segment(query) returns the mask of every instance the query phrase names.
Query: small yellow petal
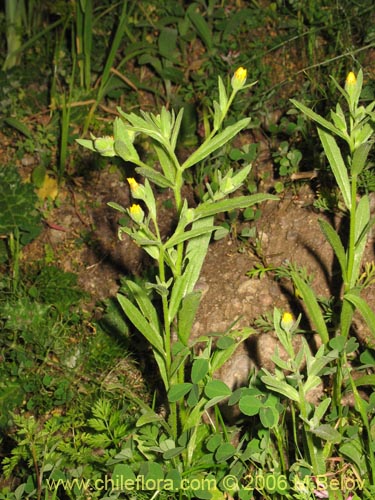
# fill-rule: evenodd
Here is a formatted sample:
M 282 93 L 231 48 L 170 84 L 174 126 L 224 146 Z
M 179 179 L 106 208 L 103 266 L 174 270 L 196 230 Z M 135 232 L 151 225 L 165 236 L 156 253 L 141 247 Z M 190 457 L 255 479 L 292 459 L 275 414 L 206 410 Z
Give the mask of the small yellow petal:
M 247 71 L 245 68 L 241 67 L 240 67 L 235 71 L 234 75 L 237 80 L 243 83 L 246 80 L 247 76 Z
M 141 213 L 142 211 L 141 206 L 137 204 L 133 204 L 130 208 L 130 213 L 134 215 L 137 215 Z
M 139 185 L 135 179 L 133 178 L 127 178 L 127 180 L 129 184 L 131 191 L 135 191 L 138 187 Z
M 37 194 L 39 198 L 39 199 L 44 200 L 49 198 L 54 201 L 57 197 L 58 193 L 58 184 L 57 179 L 53 176 L 46 174 L 45 178 L 41 187 L 37 190 Z
M 293 315 L 289 312 L 288 313 L 287 311 L 283 313 L 281 321 L 281 326 L 284 330 L 289 331 L 290 331 L 294 324 L 294 319 Z
M 349 72 L 346 79 L 346 86 L 350 86 L 355 85 L 357 81 L 356 76 L 354 73 L 355 72 Z
M 282 317 L 282 321 L 286 323 L 289 323 L 294 321 L 293 315 L 289 312 L 284 312 Z
M 139 224 L 143 222 L 144 218 L 144 212 L 140 205 L 136 204 L 133 204 L 129 209 L 129 213 L 131 217 L 133 220 L 134 221 Z
M 237 91 L 241 89 L 244 85 L 246 81 L 247 75 L 247 71 L 244 67 L 239 67 L 235 72 L 231 80 L 231 83 L 233 90 Z

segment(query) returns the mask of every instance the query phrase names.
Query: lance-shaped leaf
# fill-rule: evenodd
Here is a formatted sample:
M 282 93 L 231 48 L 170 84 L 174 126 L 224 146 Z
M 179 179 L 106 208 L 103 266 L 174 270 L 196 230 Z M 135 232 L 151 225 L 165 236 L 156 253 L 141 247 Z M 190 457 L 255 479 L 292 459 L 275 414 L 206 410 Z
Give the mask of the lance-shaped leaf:
M 318 133 L 326 155 L 337 183 L 342 194 L 347 209 L 350 210 L 352 205 L 351 201 L 350 184 L 346 166 L 342 157 L 341 152 L 332 134 L 320 127 L 318 127 Z
M 141 175 L 142 176 L 146 177 L 155 184 L 160 187 L 165 188 L 173 188 L 174 185 L 172 181 L 168 179 L 162 174 L 154 169 L 150 167 L 144 166 L 140 167 L 138 167 L 135 169 L 137 173 Z
M 272 376 L 267 375 L 261 377 L 262 382 L 270 389 L 296 402 L 299 402 L 299 395 L 296 389 L 289 385 L 287 382 L 278 380 Z
M 326 221 L 322 219 L 319 219 L 319 224 L 323 233 L 333 249 L 340 265 L 341 270 L 344 282 L 348 281 L 347 280 L 347 268 L 346 270 L 347 264 L 346 253 L 343 245 L 339 236 L 332 226 Z
M 229 141 L 250 123 L 250 118 L 245 118 L 230 126 L 229 126 L 212 138 L 207 140 L 186 160 L 182 166 L 183 170 L 187 169 L 206 158 L 210 154 L 224 145 Z
M 265 194 L 254 194 L 256 195 L 241 196 L 214 202 L 205 202 L 199 205 L 195 210 L 195 218 L 197 219 L 203 217 L 212 216 L 224 212 L 233 210 L 238 209 L 246 208 L 255 204 L 260 203 L 267 200 L 276 200 L 280 199 L 277 196 Z
M 372 146 L 372 142 L 365 142 L 355 149 L 352 160 L 351 171 L 352 175 L 359 175 L 362 171 L 366 164 L 368 156 Z
M 365 300 L 358 295 L 351 292 L 345 293 L 344 300 L 348 301 L 352 304 L 359 310 L 366 322 L 373 336 L 375 337 L 375 315 L 373 311 Z
M 348 140 L 348 136 L 343 131 L 338 128 L 333 124 L 306 106 L 299 102 L 293 99 L 291 99 L 292 104 L 301 111 L 316 122 L 322 127 L 332 132 L 332 133 L 341 137 L 345 140 Z
M 143 314 L 131 301 L 121 294 L 117 294 L 117 298 L 122 308 L 126 315 L 137 329 L 148 340 L 151 345 L 161 353 L 165 352 L 162 339 L 157 327 L 146 319 Z
M 349 284 L 350 288 L 354 287 L 357 281 L 360 271 L 362 259 L 366 244 L 367 239 L 366 236 L 370 228 L 370 210 L 369 199 L 367 195 L 364 195 L 360 200 L 356 208 L 355 221 L 355 237 L 354 260 L 351 275 L 351 280 Z
M 294 283 L 296 288 L 300 293 L 303 299 L 307 309 L 310 318 L 314 324 L 317 332 L 321 338 L 321 339 L 324 344 L 328 343 L 329 339 L 329 335 L 325 321 L 321 310 L 318 303 L 315 295 L 313 291 L 310 287 L 296 272 L 292 272 L 291 277 Z

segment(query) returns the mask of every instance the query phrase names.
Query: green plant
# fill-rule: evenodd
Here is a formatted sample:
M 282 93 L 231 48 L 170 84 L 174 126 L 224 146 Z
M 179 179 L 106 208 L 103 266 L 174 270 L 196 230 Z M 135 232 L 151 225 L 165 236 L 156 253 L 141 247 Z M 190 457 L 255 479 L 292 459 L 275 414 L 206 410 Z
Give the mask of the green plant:
M 1 407 L 0 427 L 6 428 L 10 420 L 10 412 L 17 408 L 24 408 L 38 415 L 51 410 L 56 406 L 69 405 L 74 393 L 71 387 L 71 377 L 73 372 L 80 364 L 84 356 L 84 349 L 71 342 L 72 334 L 81 331 L 83 324 L 83 316 L 75 307 L 85 296 L 76 284 L 77 276 L 66 273 L 55 267 L 43 267 L 36 275 L 29 274 L 27 278 L 23 272 L 20 277 L 20 284 L 16 291 L 7 285 L 6 280 L 2 282 L 2 299 L 0 303 L 0 322 L 2 334 L 0 339 L 1 373 L 0 393 Z M 64 366 L 67 371 L 63 374 L 59 366 Z
M 357 79 L 353 73 L 349 73 L 344 89 L 336 84 L 347 103 L 347 118 L 339 102 L 336 106 L 336 110 L 331 112 L 332 123 L 300 103 L 292 101 L 294 105 L 317 123 L 319 136 L 342 197 L 348 215 L 349 237 L 346 247 L 342 240 L 333 227 L 321 218 L 320 222 L 321 228 L 335 253 L 341 268 L 343 283 L 343 294 L 340 322 L 337 329 L 344 338 L 348 336 L 354 312 L 357 307 L 363 316 L 371 332 L 375 336 L 375 317 L 368 305 L 359 295 L 364 286 L 359 280 L 361 270 L 362 258 L 368 236 L 375 219 L 370 217 L 370 211 L 369 198 L 367 194 L 361 196 L 358 190 L 358 177 L 367 167 L 367 159 L 372 145 L 371 138 L 374 132 L 375 124 L 373 112 L 375 102 L 371 102 L 366 108 L 359 104 L 363 80 L 363 73 L 360 69 Z M 309 312 L 314 320 L 315 325 L 321 325 L 320 334 L 323 342 L 327 343 L 328 337 L 311 293 L 306 290 L 305 299 L 310 305 Z M 347 147 L 339 146 L 336 137 Z M 344 157 L 341 150 L 345 152 Z
M 3 70 L 9 69 L 18 64 L 20 57 L 19 50 L 22 44 L 21 34 L 22 28 L 22 21 L 25 15 L 25 2 L 22 0 L 6 0 L 5 5 L 7 36 L 7 55 L 3 66 Z
M 113 202 L 109 204 L 133 221 L 119 230 L 125 232 L 158 263 L 155 283 L 149 282 L 142 286 L 131 280 L 125 280 L 126 294 L 118 294 L 118 300 L 127 317 L 150 344 L 167 397 L 167 416 L 163 417 L 150 408 L 138 421 L 138 427 L 151 428 L 153 445 L 143 446 L 146 458 L 157 451 L 181 473 L 194 466 L 203 470 L 207 467 L 199 464 L 199 451 L 211 433 L 208 427 L 202 426 L 202 418 L 208 409 L 227 397 L 227 389 L 218 381 L 213 380 L 213 374 L 232 354 L 238 345 L 250 334 L 251 330 L 231 331 L 217 342 L 217 349 L 213 350 L 213 337 L 204 337 L 198 340 L 205 346 L 200 356 L 194 354 L 194 342 L 188 339 L 201 296 L 194 288 L 199 276 L 214 226 L 214 214 L 247 207 L 276 197 L 258 194 L 225 199 L 239 188 L 249 174 L 251 166 L 247 165 L 235 174 L 230 170 L 223 176 L 218 171 L 218 184 L 215 191 L 207 184 L 207 194 L 195 209 L 188 206 L 182 195 L 185 171 L 203 160 L 226 143 L 250 123 L 248 117 L 219 131 L 236 93 L 245 87 L 246 70 L 238 68 L 231 81 L 232 91 L 228 97 L 223 81 L 219 78 L 219 102 L 214 103 L 214 122 L 211 134 L 181 165 L 175 153 L 182 112 L 176 115 L 163 108 L 159 116 L 143 112 L 141 117 L 134 114 L 126 114 L 119 110 L 123 119 L 115 119 L 114 136 L 77 141 L 82 145 L 105 156 L 118 156 L 135 164 L 137 173 L 145 178 L 145 184 L 140 184 L 133 178 L 128 179 L 133 198 L 142 201 L 147 212 L 137 203 L 126 209 Z M 150 181 L 158 186 L 172 190 L 178 222 L 172 235 L 165 239 L 161 235 L 156 204 Z M 141 160 L 133 143 L 135 136 L 141 133 L 148 136 L 160 162 L 161 171 L 149 166 Z M 160 297 L 160 314 L 156 307 L 154 297 Z M 155 429 L 155 421 L 162 434 Z
M 88 417 L 81 411 L 77 409 L 65 415 L 50 415 L 46 421 L 41 423 L 34 418 L 21 415 L 13 415 L 16 431 L 13 437 L 16 443 L 10 455 L 3 460 L 2 465 L 5 478 L 9 478 L 18 468 L 18 474 L 24 480 L 13 493 L 3 487 L 0 497 L 5 499 L 32 498 L 51 500 L 67 498 L 82 500 L 89 498 L 103 498 L 103 484 L 108 481 L 110 485 L 115 481 L 116 467 L 113 473 L 113 482 L 109 476 L 108 461 L 118 453 L 134 427 L 134 416 L 127 406 L 115 409 L 109 400 L 99 399 L 95 403 Z M 120 497 L 122 491 L 112 494 L 111 499 Z
M 306 271 L 292 264 L 278 268 L 270 266 L 256 269 L 253 273 L 258 274 L 265 271 L 274 271 L 276 276 L 291 278 L 297 295 L 302 300 L 312 328 L 320 337 L 322 345 L 313 357 L 303 338 L 301 350 L 296 351 L 292 339 L 298 325 L 289 313 L 282 316 L 275 309 L 273 325 L 279 340 L 287 354 L 289 361 L 282 358 L 277 352 L 272 359 L 276 365 L 275 374 L 267 373 L 259 377 L 266 387 L 292 401 L 292 418 L 295 438 L 299 427 L 296 419 L 300 420 L 305 437 L 303 441 L 304 452 L 291 468 L 300 479 L 302 469 L 307 468 L 313 476 L 327 478 L 327 464 L 335 449 L 344 460 L 348 458 L 356 475 L 365 478 L 365 486 L 361 485 L 363 496 L 369 495 L 374 483 L 375 456 L 373 448 L 368 445 L 367 438 L 373 431 L 374 422 L 372 401 L 367 403 L 357 388 L 365 384 L 373 385 L 373 377 L 356 379 L 353 374 L 354 370 L 361 372 L 364 368 L 360 365 L 353 368 L 354 353 L 360 348 L 357 342 L 350 334 L 354 312 L 358 310 L 362 315 L 371 333 L 375 334 L 375 315 L 361 293 L 375 278 L 373 264 L 367 264 L 362 268 L 363 253 L 371 228 L 375 222 L 375 218 L 370 216 L 369 199 L 367 194 L 360 194 L 357 183 L 358 177 L 369 165 L 368 159 L 375 127 L 374 114 L 375 101 L 364 107 L 359 104 L 362 87 L 363 75 L 360 69 L 357 79 L 353 73 L 349 73 L 344 89 L 335 83 L 347 104 L 346 115 L 340 102 L 331 113 L 332 123 L 293 99 L 293 104 L 318 124 L 318 133 L 345 207 L 349 235 L 347 241 L 324 219 L 319 220 L 320 227 L 331 246 L 340 266 L 342 277 L 342 294 L 325 300 L 316 296 Z M 310 389 L 324 383 L 327 378 L 331 380 L 332 394 L 325 396 L 315 408 L 305 400 Z M 354 408 L 352 412 L 342 405 L 343 393 L 352 393 Z M 324 489 L 327 498 L 334 498 L 334 494 L 327 485 Z M 366 354 L 361 360 L 369 359 L 369 366 L 373 366 L 371 359 Z M 358 454 L 358 449 L 366 457 L 363 461 Z M 357 425 L 361 421 L 362 431 Z M 296 450 L 300 446 L 295 440 Z M 333 315 L 333 308 L 339 313 Z M 306 368 L 302 367 L 305 360 Z
M 10 166 L 2 166 L 0 169 L 0 234 L 6 239 L 0 240 L 1 244 L 5 240 L 5 250 L 3 254 L 7 255 L 7 259 L 11 272 L 11 282 L 13 292 L 17 289 L 19 282 L 21 248 L 38 236 L 42 229 L 40 213 L 36 209 L 37 198 L 31 185 L 23 182 L 16 169 Z

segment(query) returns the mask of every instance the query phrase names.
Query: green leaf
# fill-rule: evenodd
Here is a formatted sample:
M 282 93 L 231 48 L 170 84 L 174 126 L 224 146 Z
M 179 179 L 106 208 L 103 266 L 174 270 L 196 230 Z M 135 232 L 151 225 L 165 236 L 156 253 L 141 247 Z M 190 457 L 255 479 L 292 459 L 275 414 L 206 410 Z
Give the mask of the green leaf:
M 174 281 L 170 297 L 170 300 L 168 310 L 168 323 L 171 324 L 176 316 L 186 292 L 186 274 L 176 277 Z
M 349 286 L 351 288 L 355 286 L 359 275 L 360 274 L 362 259 L 366 244 L 366 236 L 370 228 L 370 212 L 369 199 L 367 195 L 363 195 L 356 208 L 355 221 L 355 238 L 354 259 Z
M 163 453 L 163 459 L 165 460 L 169 460 L 181 454 L 185 449 L 185 447 L 175 447 L 175 448 L 167 450 L 167 451 Z
M 33 134 L 25 124 L 15 118 L 11 117 L 8 117 L 4 119 L 5 123 L 22 133 L 24 136 L 32 140 L 33 140 Z M 92 141 L 88 141 L 91 142 L 92 144 Z M 79 142 L 78 139 L 77 142 Z
M 169 389 L 168 396 L 168 401 L 173 403 L 178 401 L 184 397 L 191 389 L 193 385 L 193 384 L 185 382 L 186 383 L 177 384 L 173 386 Z
M 267 375 L 261 377 L 262 382 L 269 388 L 276 392 L 277 392 L 296 402 L 299 402 L 299 395 L 296 389 L 295 389 L 284 381 L 278 380 L 271 376 Z
M 128 289 L 131 295 L 136 302 L 141 312 L 148 321 L 152 324 L 155 331 L 160 335 L 160 331 L 158 314 L 149 297 L 145 290 L 139 285 L 133 281 L 129 280 L 125 280 L 125 285 Z
M 336 359 L 338 354 L 336 350 L 332 350 L 325 356 L 318 357 L 317 355 L 309 360 L 307 372 L 309 377 L 319 376 L 323 368 L 332 361 Z M 303 339 L 305 345 L 308 350 L 309 348 L 305 339 Z
M 175 246 L 185 241 L 194 239 L 195 238 L 204 235 L 208 233 L 212 233 L 218 226 L 205 226 L 198 228 L 194 228 L 188 231 L 182 232 L 178 234 L 173 234 L 167 241 L 164 245 L 164 248 L 167 249 Z
M 117 298 L 120 304 L 126 315 L 134 325 L 150 343 L 151 345 L 161 353 L 165 352 L 162 339 L 160 333 L 155 325 L 149 322 L 135 305 L 131 301 L 121 294 L 117 294 Z
M 342 112 L 341 108 L 340 107 L 341 113 L 337 113 L 332 110 L 331 111 L 331 117 L 334 124 L 336 128 L 343 132 L 345 132 L 347 131 L 347 127 L 345 119 L 345 117 Z
M 272 195 L 265 194 L 259 193 L 261 194 L 257 194 L 246 196 L 240 196 L 228 199 L 212 202 L 206 202 L 202 203 L 195 209 L 194 214 L 197 219 L 203 217 L 212 216 L 220 213 L 244 208 L 269 200 L 278 200 L 279 197 Z
M 214 354 L 211 361 L 211 369 L 214 374 L 233 354 L 239 345 L 251 335 L 256 331 L 249 327 L 238 330 L 234 330 L 230 332 L 230 335 L 233 336 L 233 339 L 236 339 L 233 343 L 229 344 L 228 343 L 224 350 L 222 347 L 215 350 Z
M 221 338 L 220 336 L 216 344 L 216 348 L 219 349 L 224 350 L 231 347 L 236 343 L 234 339 L 232 337 L 226 336 L 222 336 Z M 236 346 L 237 348 L 237 343 Z
M 279 414 L 277 411 L 275 407 L 267 406 L 262 406 L 259 411 L 259 417 L 262 424 L 267 429 L 275 427 L 278 424 L 279 420 Z
M 367 143 L 367 142 L 373 134 L 374 130 L 373 126 L 368 123 L 364 124 L 362 123 L 359 125 L 360 129 L 358 133 L 355 138 L 355 146 L 356 148 L 363 144 Z
M 292 272 L 291 277 L 297 290 L 299 291 L 303 299 L 310 318 L 314 324 L 317 332 L 321 338 L 322 342 L 325 344 L 327 344 L 329 340 L 329 335 L 325 321 L 322 312 L 320 308 L 313 290 L 310 287 L 296 272 Z
M 87 424 L 91 427 L 96 431 L 104 431 L 107 429 L 107 425 L 106 422 L 101 419 L 95 418 L 91 418 L 87 420 Z
M 184 108 L 181 108 L 176 117 L 171 136 L 170 142 L 172 150 L 174 151 L 176 147 L 179 134 L 183 117 L 184 113 Z
M 315 375 L 309 375 L 304 384 L 304 386 L 303 388 L 306 395 L 312 390 L 316 387 L 321 383 L 321 378 Z
M 152 119 L 148 113 L 143 113 L 143 118 L 133 113 L 128 114 L 123 112 L 122 110 L 118 108 L 119 113 L 129 122 L 132 124 L 126 128 L 129 132 L 140 133 L 144 134 L 150 137 L 164 146 L 168 145 L 168 141 L 164 138 L 161 132 L 160 128 Z
M 333 427 L 328 424 L 323 424 L 313 429 L 310 429 L 313 434 L 326 441 L 333 442 L 331 443 L 337 444 L 341 442 L 342 438 L 341 434 Z
M 176 50 L 177 34 L 177 30 L 169 27 L 164 27 L 160 30 L 160 34 L 158 40 L 158 46 L 160 54 L 164 58 L 169 60 L 173 60 L 174 52 Z
M 375 386 L 375 375 L 364 375 L 360 377 L 355 379 L 354 382 L 356 387 L 365 386 Z
M 359 175 L 362 171 L 366 164 L 369 152 L 373 144 L 369 142 L 365 142 L 358 147 L 354 152 L 353 156 L 352 161 L 351 171 L 352 175 Z
M 213 380 L 209 382 L 208 382 L 205 388 L 205 393 L 207 397 L 211 399 L 217 397 L 225 397 L 230 396 L 232 392 L 230 388 L 223 381 L 219 380 Z
M 160 186 L 160 181 L 161 182 L 167 182 L 171 184 L 169 187 L 173 187 L 175 183 L 176 168 L 170 156 L 166 151 L 164 146 L 162 146 L 155 141 L 153 141 L 153 147 L 157 153 L 158 159 L 163 171 L 165 177 L 161 178 L 157 176 L 161 174 L 153 169 L 151 169 L 153 173 L 151 174 L 158 179 L 159 184 L 156 184 L 161 187 L 167 187 L 169 186 Z M 148 167 L 144 167 L 148 173 Z M 142 167 L 138 167 L 139 169 L 144 168 Z
M 235 455 L 236 449 L 232 444 L 228 443 L 222 443 L 217 449 L 215 453 L 215 459 L 216 459 L 218 463 L 223 462 L 225 462 Z
M 157 414 L 151 411 L 144 414 L 138 419 L 136 423 L 136 427 L 138 427 L 163 420 L 162 416 Z
M 91 139 L 76 139 L 76 141 L 79 145 L 88 149 L 94 152 L 97 152 L 95 148 L 94 147 L 94 141 Z
M 262 407 L 263 407 L 263 405 L 262 401 L 258 398 L 254 396 L 250 395 L 246 395 L 242 397 L 241 398 L 239 402 L 239 407 L 241 411 L 244 415 L 251 416 L 257 415 Z
M 359 438 L 350 440 L 350 442 L 346 442 L 341 445 L 339 449 L 340 454 L 344 455 L 350 459 L 357 467 L 360 475 L 365 475 L 367 470 L 366 463 L 366 455 L 362 452 L 364 451 Z
M 115 465 L 112 473 L 112 477 L 113 481 L 116 481 L 116 484 L 126 484 L 124 480 L 136 481 L 136 477 L 133 471 L 129 465 L 123 464 L 120 463 Z
M 173 485 L 171 489 L 173 491 L 178 491 L 181 485 L 181 476 L 180 472 L 176 469 L 169 469 L 165 477 L 166 480 L 174 482 L 173 483 Z
M 314 414 L 314 419 L 318 422 L 320 422 L 329 407 L 331 402 L 331 398 L 327 397 L 329 398 L 324 399 L 315 409 Z
M 352 320 L 354 312 L 354 306 L 351 302 L 347 300 L 343 300 L 340 317 L 340 332 L 342 336 L 346 339 L 347 338 L 352 324 Z
M 178 337 L 181 342 L 185 345 L 189 344 L 188 343 L 195 318 L 201 299 L 201 292 L 191 292 L 184 297 L 182 301 L 182 306 L 179 312 L 178 318 Z
M 16 168 L 0 166 L 0 234 L 5 235 L 19 231 L 20 235 L 20 241 L 23 245 L 28 243 L 38 236 L 42 229 L 41 220 L 41 214 L 35 209 L 38 199 L 31 184 L 23 182 Z
M 349 139 L 348 138 L 347 134 L 346 134 L 330 122 L 325 119 L 315 112 L 301 103 L 293 99 L 291 99 L 292 104 L 298 109 L 300 110 L 310 118 L 316 122 L 322 127 L 330 131 L 335 135 L 337 135 L 345 140 Z
M 162 188 L 173 188 L 174 186 L 173 182 L 165 177 L 164 175 L 150 167 L 145 167 L 141 166 L 143 167 L 136 167 L 136 171 L 139 175 L 147 178 L 151 181 L 158 186 Z
M 208 451 L 213 452 L 222 444 L 223 439 L 221 435 L 219 434 L 214 434 L 210 436 L 206 444 Z
M 167 373 L 167 369 L 165 357 L 165 353 L 164 352 L 160 352 L 154 348 L 153 353 L 158 366 L 160 375 L 166 389 L 167 391 L 169 388 L 170 384 L 170 380 Z
M 207 374 L 209 369 L 209 364 L 207 359 L 203 358 L 197 358 L 199 359 L 195 359 L 192 366 L 191 377 L 192 382 L 195 384 L 199 383 Z
M 359 296 L 351 292 L 349 292 L 344 295 L 344 300 L 348 301 L 352 304 L 359 310 L 367 324 L 372 334 L 375 338 L 375 315 L 373 311 L 365 300 Z
M 228 99 L 226 91 L 221 77 L 219 75 L 218 80 L 219 96 L 219 100 L 220 110 L 222 114 L 225 110 L 226 110 L 228 102 Z
M 326 155 L 344 200 L 344 203 L 349 211 L 351 208 L 351 199 L 350 184 L 346 166 L 342 157 L 341 152 L 332 134 L 326 131 L 325 129 L 318 127 L 318 133 Z
M 213 42 L 212 33 L 208 24 L 204 18 L 197 9 L 199 4 L 193 2 L 188 8 L 186 12 L 188 17 L 194 26 L 199 36 L 205 45 L 208 50 L 211 51 L 213 47 Z
M 190 391 L 186 402 L 187 402 L 188 407 L 191 408 L 195 407 L 198 403 L 199 401 L 200 393 L 199 388 L 197 384 L 193 384 L 193 385 Z
M 340 265 L 341 270 L 344 282 L 346 282 L 347 278 L 347 273 L 346 266 L 347 268 L 346 253 L 344 247 L 339 236 L 332 226 L 329 223 L 322 219 L 319 219 L 319 224 L 322 231 L 334 251 Z
M 192 292 L 199 278 L 204 260 L 208 250 L 208 245 L 212 234 L 204 232 L 201 236 L 198 236 L 188 241 L 184 262 L 185 268 L 182 274 L 186 275 L 186 285 L 185 292 L 186 294 Z M 192 229 L 196 229 L 212 227 L 213 219 L 212 217 L 207 217 L 196 221 L 192 225 Z
M 206 158 L 210 154 L 224 145 L 228 142 L 250 123 L 250 118 L 245 118 L 230 126 L 229 126 L 212 138 L 207 140 L 186 160 L 182 166 L 183 170 L 187 169 Z
M 115 143 L 114 145 L 116 153 L 125 161 L 135 161 L 139 160 L 139 155 L 133 144 L 133 142 L 128 131 L 127 126 L 121 118 L 117 117 L 114 123 L 114 135 Z
M 108 202 L 107 205 L 112 208 L 124 214 L 128 213 L 127 212 L 126 208 L 125 208 L 117 203 L 115 202 Z
M 146 470 L 145 481 L 151 480 L 156 481 L 156 482 L 164 479 L 164 472 L 162 467 L 159 463 L 152 461 L 148 461 L 146 464 Z

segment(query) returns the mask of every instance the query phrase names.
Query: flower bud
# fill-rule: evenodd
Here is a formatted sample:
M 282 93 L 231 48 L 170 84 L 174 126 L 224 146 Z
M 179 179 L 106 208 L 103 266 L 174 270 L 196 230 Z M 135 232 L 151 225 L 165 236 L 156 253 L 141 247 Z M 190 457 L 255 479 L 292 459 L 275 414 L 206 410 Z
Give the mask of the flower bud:
M 284 312 L 282 316 L 281 323 L 281 327 L 286 331 L 290 331 L 294 325 L 294 320 L 293 315 L 289 312 Z
M 144 218 L 144 212 L 140 205 L 136 204 L 134 204 L 127 210 L 129 210 L 129 214 L 133 221 L 134 221 L 139 224 L 140 224 L 143 222 Z
M 355 76 L 354 72 L 349 72 L 346 79 L 345 84 L 345 90 L 349 91 L 347 89 L 356 85 L 357 81 L 356 74 Z
M 247 76 L 247 71 L 244 67 L 239 67 L 235 72 L 231 80 L 231 83 L 233 90 L 237 91 L 241 89 L 245 84 Z
M 95 150 L 103 156 L 109 157 L 113 157 L 117 155 L 114 149 L 114 140 L 113 136 L 105 136 L 100 138 L 96 138 L 94 141 L 94 146 Z

